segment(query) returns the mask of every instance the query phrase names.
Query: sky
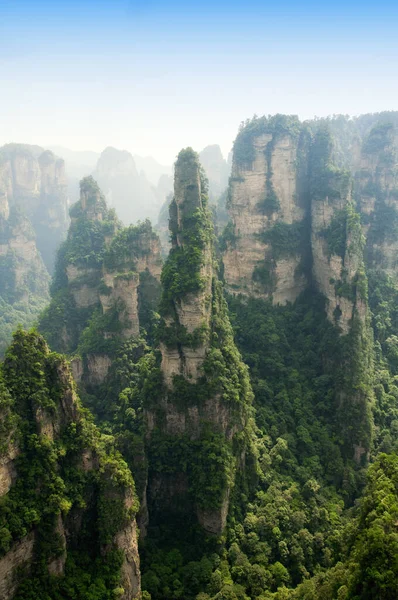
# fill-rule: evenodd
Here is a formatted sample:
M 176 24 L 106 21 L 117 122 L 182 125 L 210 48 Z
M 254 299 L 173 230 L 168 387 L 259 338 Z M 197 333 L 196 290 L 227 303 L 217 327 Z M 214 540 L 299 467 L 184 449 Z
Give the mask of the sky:
M 224 1 L 58 0 L 0 0 L 0 144 L 16 142 L 99 151 L 110 145 L 142 155 L 151 155 L 164 164 L 171 164 L 182 147 L 190 146 L 199 151 L 209 144 L 219 144 L 225 156 L 229 152 L 241 121 L 257 114 L 290 113 L 303 119 L 340 113 L 354 115 L 385 110 L 398 110 L 398 2 L 389 0 L 301 1 Z

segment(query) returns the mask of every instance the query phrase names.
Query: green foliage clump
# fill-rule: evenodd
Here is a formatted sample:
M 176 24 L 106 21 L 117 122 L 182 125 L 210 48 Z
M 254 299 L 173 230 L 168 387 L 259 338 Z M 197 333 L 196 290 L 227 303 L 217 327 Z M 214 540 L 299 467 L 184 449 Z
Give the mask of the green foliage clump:
M 336 255 L 344 259 L 346 250 L 347 234 L 347 214 L 345 209 L 342 209 L 335 212 L 329 226 L 321 232 L 322 237 L 326 239 L 329 259 L 332 255 Z
M 235 226 L 231 220 L 226 225 L 220 237 L 219 244 L 219 248 L 221 252 L 225 251 L 229 248 L 235 248 L 238 237 L 236 231 Z
M 267 178 L 267 182 L 266 186 L 267 188 L 267 192 L 264 200 L 258 203 L 257 207 L 261 213 L 269 216 L 276 212 L 278 212 L 280 208 L 280 203 L 276 193 L 272 185 L 271 180 Z
M 300 124 L 298 116 L 277 114 L 277 115 L 266 117 L 260 117 L 254 116 L 253 118 L 241 123 L 238 135 L 235 140 L 233 148 L 235 163 L 241 168 L 250 169 L 255 157 L 255 152 L 253 144 L 254 139 L 259 136 L 265 134 L 269 134 L 273 135 L 274 139 L 284 135 L 291 135 L 297 137 L 300 131 Z
M 267 259 L 260 262 L 255 266 L 253 270 L 252 277 L 253 281 L 262 285 L 265 291 L 271 293 L 275 289 L 277 278 L 275 271 L 275 263 L 271 259 Z
M 138 508 L 131 474 L 122 458 L 114 449 L 112 438 L 101 436 L 73 393 L 73 384 L 64 358 L 49 351 L 44 339 L 34 331 L 28 333 L 18 330 L 1 366 L 0 381 L 1 412 L 4 417 L 1 434 L 1 452 L 7 451 L 10 443 L 16 444 L 19 452 L 15 461 L 17 477 L 10 489 L 0 500 L 0 554 L 6 554 L 14 543 L 30 533 L 34 535 L 35 563 L 31 576 L 21 572 L 20 581 L 15 597 L 19 600 L 57 600 L 62 597 L 75 598 L 89 597 L 96 590 L 107 600 L 113 598 L 113 591 L 119 583 L 123 554 L 115 545 L 115 535 L 129 523 Z M 58 523 L 69 520 L 81 519 L 82 527 L 65 541 L 57 532 Z M 66 557 L 65 575 L 57 577 L 49 575 L 48 566 L 54 560 Z M 83 454 L 92 456 L 92 467 L 83 468 Z M 129 497 L 133 502 L 125 501 Z
M 204 249 L 211 239 L 213 230 L 208 209 L 205 204 L 196 210 L 192 216 L 184 218 L 182 240 L 181 244 L 173 246 L 162 271 L 161 281 L 163 289 L 161 307 L 163 311 L 169 310 L 173 302 L 179 300 L 188 293 L 195 293 L 202 289 L 204 284 L 201 269 L 204 259 Z
M 234 478 L 235 458 L 232 453 L 231 444 L 220 434 L 208 432 L 195 441 L 186 436 L 167 436 L 160 434 L 152 436 L 148 457 L 150 469 L 153 474 L 165 473 L 169 474 L 173 473 L 186 474 L 188 481 L 188 491 L 191 498 L 190 504 L 205 510 L 220 509 L 225 498 L 225 491 L 233 482 Z
M 343 199 L 347 197 L 351 183 L 351 175 L 349 171 L 336 167 L 332 162 L 333 141 L 329 126 L 321 124 L 315 134 L 310 147 L 309 160 L 309 171 L 310 193 L 313 201 L 328 199 L 333 200 Z
M 363 152 L 367 154 L 375 154 L 384 151 L 386 147 L 390 144 L 392 140 L 392 136 L 394 129 L 393 123 L 380 123 L 373 127 L 364 142 L 363 147 Z
M 135 226 L 131 225 L 120 230 L 112 240 L 105 254 L 103 263 L 105 268 L 110 271 L 123 270 L 127 265 L 132 271 L 136 258 L 145 256 L 150 250 L 150 246 L 148 243 L 144 244 L 144 236 L 151 240 L 156 240 L 156 236 L 153 231 L 150 221 L 147 220 Z
M 300 221 L 289 224 L 282 221 L 278 221 L 272 227 L 261 234 L 261 242 L 271 245 L 272 255 L 275 260 L 288 256 L 298 254 L 305 244 L 305 237 L 306 233 L 305 228 L 306 222 Z

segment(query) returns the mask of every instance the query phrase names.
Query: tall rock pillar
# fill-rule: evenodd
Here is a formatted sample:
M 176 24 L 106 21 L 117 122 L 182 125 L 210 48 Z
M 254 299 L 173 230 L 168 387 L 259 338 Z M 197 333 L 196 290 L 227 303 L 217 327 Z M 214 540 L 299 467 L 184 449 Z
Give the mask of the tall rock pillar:
M 252 395 L 247 371 L 235 346 L 226 306 L 216 272 L 213 254 L 213 229 L 207 205 L 207 186 L 197 155 L 189 148 L 180 152 L 175 169 L 174 198 L 170 208 L 170 229 L 172 237 L 172 248 L 162 272 L 163 294 L 161 302 L 160 349 L 162 357 L 161 368 L 163 384 L 161 393 L 148 401 L 146 412 L 148 436 L 149 470 L 148 499 L 150 522 L 156 522 L 157 514 L 168 512 L 178 518 L 183 515 L 201 524 L 205 531 L 219 535 L 224 529 L 228 512 L 230 492 L 234 483 L 237 464 L 244 462 L 246 447 L 244 432 L 248 431 Z

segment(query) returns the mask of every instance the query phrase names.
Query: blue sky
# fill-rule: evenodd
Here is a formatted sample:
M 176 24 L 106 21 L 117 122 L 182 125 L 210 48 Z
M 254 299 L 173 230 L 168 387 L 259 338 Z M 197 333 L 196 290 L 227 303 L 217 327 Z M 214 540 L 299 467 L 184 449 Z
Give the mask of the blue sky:
M 291 113 L 306 118 L 336 113 L 353 114 L 398 109 L 398 5 L 390 1 L 302 2 L 285 1 L 199 2 L 112 0 L 49 1 L 39 0 L 0 0 L 0 111 L 1 117 L 0 144 L 13 141 L 101 151 L 108 144 L 142 154 L 150 154 L 162 162 L 171 163 L 181 147 L 189 145 L 198 150 L 211 143 L 219 143 L 225 155 L 230 148 L 240 122 L 254 114 Z

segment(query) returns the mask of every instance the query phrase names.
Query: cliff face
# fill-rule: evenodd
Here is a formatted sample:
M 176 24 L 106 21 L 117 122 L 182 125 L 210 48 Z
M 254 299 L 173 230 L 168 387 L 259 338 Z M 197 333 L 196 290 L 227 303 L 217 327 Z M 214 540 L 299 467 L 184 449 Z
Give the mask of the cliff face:
M 244 461 L 245 447 L 236 452 L 235 438 L 247 427 L 251 394 L 247 372 L 235 347 L 226 307 L 214 265 L 212 224 L 207 208 L 206 183 L 196 155 L 190 148 L 180 152 L 175 167 L 175 195 L 170 207 L 170 229 L 172 237 L 172 249 L 162 272 L 163 294 L 161 303 L 160 346 L 162 361 L 163 390 L 160 395 L 148 400 L 146 410 L 149 451 L 149 471 L 148 494 L 149 522 L 156 522 L 159 514 L 166 512 L 175 515 L 182 511 L 190 519 L 195 518 L 207 532 L 219 534 L 223 531 L 227 517 L 230 491 L 234 481 L 237 465 Z
M 308 195 L 303 178 L 305 171 L 305 136 L 300 136 L 298 122 L 293 119 L 277 117 L 249 130 L 243 129 L 237 138 L 230 181 L 228 208 L 231 220 L 224 233 L 225 251 L 224 255 L 225 281 L 230 292 L 266 298 L 272 297 L 274 304 L 294 301 L 307 284 L 303 263 L 307 252 L 304 237 L 309 208 Z
M 344 334 L 349 333 L 355 312 L 364 324 L 367 312 L 367 292 L 363 258 L 364 239 L 361 228 L 360 219 L 351 199 L 351 176 L 349 171 L 338 168 L 332 164 L 332 140 L 327 129 L 320 128 L 314 138 L 310 153 L 311 227 L 312 267 L 314 285 L 327 299 L 326 309 L 329 320 L 337 325 Z
M 381 270 L 397 282 L 398 274 L 398 265 L 396 257 L 398 249 L 398 133 L 398 124 L 390 123 L 382 123 L 374 126 L 364 140 L 362 145 L 359 163 L 355 175 L 355 197 L 363 217 L 364 231 L 367 240 L 365 253 L 368 268 Z
M 49 584 L 49 575 L 56 576 L 51 582 L 51 591 L 56 590 L 61 596 L 73 583 L 65 569 L 68 553 L 80 548 L 75 567 L 81 574 L 81 581 L 93 585 L 96 577 L 100 577 L 105 588 L 110 591 L 119 584 L 121 591 L 120 597 L 129 600 L 140 597 L 140 577 L 136 527 L 134 516 L 137 508 L 132 477 L 121 457 L 109 446 L 104 445 L 96 428 L 83 417 L 66 361 L 61 357 L 50 353 L 43 339 L 35 333 L 26 334 L 20 330 L 15 336 L 0 373 L 0 387 L 2 418 L 0 434 L 0 494 L 1 498 L 0 519 L 2 534 L 0 545 L 0 589 L 2 599 L 10 600 L 18 589 L 45 589 Z M 115 563 L 115 551 L 122 551 L 119 563 Z M 115 570 L 112 576 L 104 574 L 112 564 Z M 98 566 L 93 568 L 88 566 L 96 561 Z
M 229 292 L 272 300 L 274 304 L 293 302 L 304 289 L 311 288 L 324 296 L 327 316 L 340 336 L 333 358 L 325 356 L 325 373 L 332 373 L 335 381 L 334 397 L 339 433 L 344 441 L 344 455 L 359 462 L 368 455 L 372 434 L 372 418 L 370 413 L 372 368 L 369 313 L 367 303 L 367 280 L 364 256 L 365 239 L 361 219 L 352 196 L 353 173 L 359 156 L 358 145 L 360 138 L 349 129 L 342 128 L 350 140 L 350 148 L 358 148 L 345 169 L 339 165 L 345 162 L 344 140 L 333 141 L 328 123 L 301 124 L 295 118 L 279 116 L 251 120 L 239 133 L 234 146 L 233 170 L 230 185 L 229 211 L 231 219 L 224 232 L 222 242 L 225 279 Z M 375 166 L 378 176 L 392 184 L 392 173 L 384 174 Z M 354 199 L 359 198 L 358 208 L 364 213 L 364 202 L 357 188 Z M 368 252 L 371 226 L 366 227 Z M 351 430 L 347 422 L 357 422 L 356 431 Z
M 56 249 L 65 236 L 68 224 L 68 212 L 67 181 L 64 162 L 52 153 L 36 146 L 32 146 L 16 144 L 9 144 L 0 148 L 0 207 L 6 203 L 11 207 L 15 207 L 25 215 L 31 223 L 36 234 L 38 249 L 47 268 L 52 271 Z
M 28 327 L 33 323 L 49 299 L 48 287 L 49 281 L 48 270 L 52 269 L 56 248 L 64 237 L 67 225 L 67 208 L 66 179 L 63 161 L 39 147 L 10 144 L 0 148 L 0 341 L 0 356 L 4 351 L 18 322 Z
M 14 206 L 9 206 L 7 198 L 2 199 L 2 212 L 0 216 L 0 355 L 2 355 L 11 338 L 12 333 L 19 323 L 29 327 L 49 300 L 49 276 L 36 245 L 36 236 L 28 219 Z
M 108 209 L 104 198 L 96 182 L 91 177 L 81 181 L 81 198 L 71 209 L 71 225 L 67 240 L 60 250 L 53 288 L 53 300 L 41 320 L 41 328 L 55 348 L 68 353 L 79 351 L 83 364 L 76 357 L 72 364 L 78 381 L 85 379 L 89 384 L 96 385 L 103 382 L 111 364 L 111 358 L 119 341 L 139 334 L 140 326 L 147 326 L 143 314 L 157 303 L 161 267 L 160 244 L 148 221 L 138 225 L 122 228 L 112 211 Z

